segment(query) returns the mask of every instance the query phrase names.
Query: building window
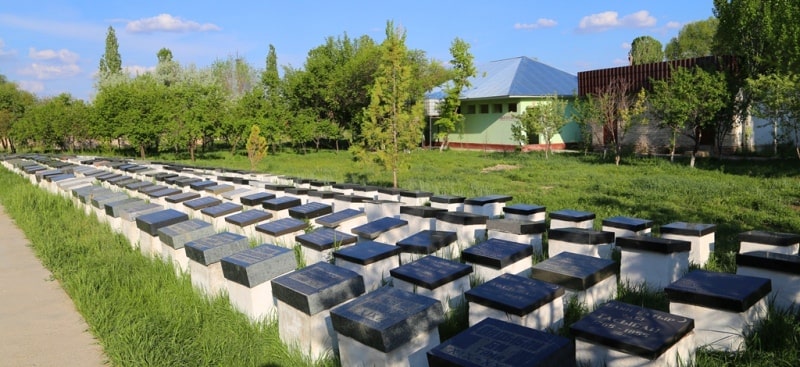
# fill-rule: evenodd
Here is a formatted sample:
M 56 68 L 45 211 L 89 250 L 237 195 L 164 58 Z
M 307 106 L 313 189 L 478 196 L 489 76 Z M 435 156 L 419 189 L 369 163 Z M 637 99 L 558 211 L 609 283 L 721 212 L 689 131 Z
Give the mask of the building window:
M 515 103 L 509 103 L 508 106 L 508 112 L 511 112 L 516 113 L 517 111 L 517 104 Z
M 487 104 L 481 104 L 480 107 L 480 112 L 481 114 L 485 114 L 489 113 L 489 105 Z
M 475 114 L 476 112 L 476 106 L 474 105 L 467 105 L 466 108 L 466 114 Z
M 503 113 L 503 108 L 502 104 L 493 104 L 492 111 L 494 113 Z

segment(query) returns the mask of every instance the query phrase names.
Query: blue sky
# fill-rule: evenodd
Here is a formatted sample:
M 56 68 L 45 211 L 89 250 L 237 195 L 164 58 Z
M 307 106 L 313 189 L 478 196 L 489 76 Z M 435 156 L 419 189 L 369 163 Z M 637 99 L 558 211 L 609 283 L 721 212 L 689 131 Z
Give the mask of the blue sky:
M 105 44 L 106 29 L 111 25 L 116 31 L 124 68 L 133 73 L 152 69 L 157 62 L 156 52 L 163 47 L 170 48 L 177 62 L 202 67 L 230 56 L 244 56 L 254 67 L 263 68 L 269 44 L 276 46 L 279 64 L 301 68 L 309 50 L 322 44 L 328 36 L 368 36 L 382 42 L 387 19 L 407 30 L 407 47 L 425 51 L 428 57 L 447 62 L 451 41 L 457 36 L 469 43 L 477 64 L 511 57 L 528 56 L 569 73 L 625 65 L 631 41 L 638 36 L 649 35 L 666 44 L 684 24 L 712 17 L 712 0 L 634 1 L 449 1 L 329 1 L 168 1 L 106 1 L 84 0 L 62 1 L 37 0 L 6 2 L 0 8 L 0 74 L 41 97 L 67 92 L 78 98 L 92 99 L 94 78 Z

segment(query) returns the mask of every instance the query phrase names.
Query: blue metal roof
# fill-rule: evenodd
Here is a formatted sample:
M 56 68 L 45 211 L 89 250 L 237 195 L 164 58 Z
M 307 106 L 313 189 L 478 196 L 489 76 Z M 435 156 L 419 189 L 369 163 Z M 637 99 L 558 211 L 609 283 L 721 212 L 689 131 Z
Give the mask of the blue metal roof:
M 461 99 L 481 99 L 505 97 L 541 97 L 547 95 L 571 96 L 577 92 L 578 81 L 576 76 L 523 56 L 514 58 L 500 60 L 477 66 L 477 76 L 470 79 L 472 86 L 462 92 Z M 441 99 L 445 96 L 440 87 L 427 95 L 427 98 Z

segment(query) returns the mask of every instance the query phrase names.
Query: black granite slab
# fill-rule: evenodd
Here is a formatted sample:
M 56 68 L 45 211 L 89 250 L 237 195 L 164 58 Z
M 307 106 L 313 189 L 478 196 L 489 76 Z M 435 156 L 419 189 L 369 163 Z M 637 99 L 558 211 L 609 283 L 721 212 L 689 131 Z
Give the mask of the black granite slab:
M 653 227 L 653 220 L 648 220 L 628 217 L 620 216 L 613 217 L 607 218 L 602 221 L 602 225 L 605 226 L 627 230 L 635 232 L 641 231 Z
M 559 285 L 572 290 L 583 291 L 608 278 L 617 274 L 620 268 L 619 263 L 612 260 L 598 258 L 591 256 L 567 252 L 563 252 L 557 255 L 533 265 L 530 277 Z
M 158 211 L 157 212 L 145 214 L 137 217 L 136 222 L 137 228 L 146 233 L 152 236 L 158 236 L 158 229 L 180 222 L 189 220 L 188 214 L 171 209 L 166 210 Z
M 328 310 L 337 305 L 362 295 L 365 291 L 363 277 L 355 272 L 324 262 L 319 262 L 271 280 L 274 298 L 308 315 L 314 315 L 323 311 Z
M 800 234 L 775 232 L 767 231 L 756 230 L 739 233 L 738 237 L 740 242 L 749 242 L 775 246 L 791 246 L 800 243 Z
M 345 190 L 353 190 L 354 187 L 359 185 L 352 183 L 334 183 L 333 185 L 332 183 L 332 188 L 336 189 Z
M 426 218 L 436 218 L 436 214 L 442 212 L 446 212 L 446 209 L 429 207 L 430 206 L 400 206 L 400 214 L 404 214 L 417 217 Z
M 574 342 L 567 338 L 511 323 L 491 318 L 487 318 L 428 351 L 427 356 L 429 367 L 450 367 L 454 366 L 473 367 L 496 366 L 521 367 L 571 367 L 576 365 Z
M 207 187 L 216 186 L 217 182 L 209 180 L 205 180 L 207 181 L 196 181 L 189 184 L 189 187 L 194 190 L 198 191 L 202 191 L 206 189 Z
M 222 202 L 221 200 L 213 197 L 199 197 L 201 198 L 194 199 L 187 201 L 183 202 L 183 205 L 190 209 L 195 210 L 202 210 L 202 209 L 221 204 Z
M 292 187 L 293 188 L 288 188 L 283 191 L 287 194 L 294 195 L 307 195 L 309 191 L 311 191 L 312 190 L 306 188 Z
M 255 230 L 275 237 L 303 230 L 308 226 L 306 222 L 293 218 L 282 218 L 270 222 L 261 224 L 256 226 Z
M 215 230 L 210 223 L 197 219 L 192 219 L 157 229 L 158 235 L 161 242 L 174 249 L 178 250 L 184 248 L 186 243 L 202 238 L 211 236 L 215 234 Z
M 325 181 L 317 180 L 313 180 L 309 182 L 309 184 L 310 186 L 319 188 L 320 187 L 331 186 L 335 184 L 337 182 L 331 181 Z
M 284 274 L 294 271 L 297 267 L 296 257 L 293 250 L 269 244 L 265 244 L 239 252 L 221 259 L 221 264 L 224 277 L 229 280 L 245 286 L 251 288 L 264 283 Z
M 442 248 L 452 244 L 457 240 L 457 236 L 456 232 L 446 231 L 423 230 L 397 242 L 396 246 L 400 248 L 402 252 L 417 254 L 431 254 Z
M 502 211 L 507 214 L 526 215 L 533 215 L 533 214 L 545 212 L 546 208 L 547 207 L 539 205 L 521 204 L 512 204 L 514 205 L 505 206 Z
M 440 195 L 434 195 L 429 198 L 430 202 L 445 204 L 452 204 L 463 203 L 467 199 L 462 196 Z
M 241 204 L 249 206 L 254 206 L 261 205 L 263 201 L 276 198 L 274 194 L 264 192 L 260 192 L 254 194 L 243 196 L 239 198 Z
M 141 188 L 154 185 L 152 182 L 146 181 L 137 180 L 136 182 L 130 183 L 123 186 L 127 189 L 136 191 Z
M 113 177 L 106 180 L 105 181 L 110 184 L 114 185 L 119 186 L 118 183 L 124 181 L 133 180 L 133 178 L 129 176 L 123 175 L 118 175 L 120 176 Z
M 399 195 L 402 190 L 403 189 L 388 187 L 379 187 L 377 191 L 380 193 L 384 194 L 393 195 Z
M 112 193 L 107 193 L 103 195 L 99 195 L 95 196 L 91 199 L 91 205 L 97 208 L 105 210 L 105 203 L 111 203 L 126 199 L 129 197 L 126 194 L 121 192 L 110 192 Z
M 360 226 L 352 228 L 351 232 L 356 235 L 363 238 L 372 240 L 384 233 L 407 225 L 407 221 L 391 217 L 385 217 L 372 221 Z
M 149 195 L 150 193 L 162 190 L 169 188 L 168 186 L 162 185 L 151 185 L 153 186 L 148 186 L 139 188 L 137 191 L 146 195 Z
M 374 199 L 369 197 L 364 196 L 354 195 L 337 194 L 333 196 L 335 200 L 336 200 L 353 203 L 361 203 L 372 200 Z
M 652 360 L 656 359 L 695 328 L 693 319 L 628 304 L 617 301 L 609 301 L 577 322 L 570 326 L 570 333 L 578 339 L 600 345 L 629 354 Z
M 293 185 L 273 184 L 266 184 L 265 183 L 264 188 L 268 190 L 278 192 L 282 192 L 286 190 L 294 187 Z
M 115 178 L 123 176 L 121 174 L 113 173 L 107 173 L 102 175 L 96 176 L 96 177 L 98 181 L 105 182 L 109 180 Z
M 522 235 L 537 234 L 542 234 L 547 231 L 547 224 L 543 221 L 527 221 L 511 219 L 487 219 L 486 226 L 487 230 L 492 230 L 500 232 Z
M 679 252 L 689 252 L 691 248 L 691 242 L 688 241 L 668 239 L 642 235 L 637 235 L 635 236 L 624 236 L 616 239 L 616 246 L 624 250 L 626 249 L 653 252 L 667 254 Z
M 80 199 L 85 197 L 93 192 L 97 192 L 102 191 L 111 192 L 104 187 L 97 185 L 90 185 L 86 186 L 82 186 L 72 189 L 72 196 Z
M 497 310 L 522 317 L 564 295 L 565 289 L 558 285 L 534 279 L 511 274 L 501 274 L 501 275 L 471 289 L 465 292 L 466 301 L 478 304 Z M 560 307 L 563 301 L 558 301 Z
M 127 163 L 116 167 L 118 169 L 123 171 L 127 171 L 128 168 L 131 168 L 137 166 L 134 164 Z
M 310 197 L 322 199 L 334 199 L 336 193 L 332 191 L 325 191 L 313 190 L 308 192 L 308 196 Z
M 249 185 L 250 181 L 251 180 L 246 178 L 240 177 L 234 177 L 232 181 L 234 184 L 243 185 Z
M 229 232 L 220 233 L 194 240 L 189 242 L 184 245 L 186 256 L 190 259 L 204 265 L 209 265 L 218 262 L 223 258 L 245 250 L 250 249 L 249 240 L 247 237 Z
M 262 202 L 262 207 L 268 210 L 277 211 L 288 209 L 294 207 L 301 205 L 301 201 L 299 198 L 290 196 L 284 196 L 266 200 Z
M 44 179 L 49 182 L 57 182 L 74 178 L 77 177 L 73 174 L 69 173 L 63 173 L 63 174 L 48 176 Z
M 273 216 L 272 214 L 261 210 L 254 209 L 248 210 L 235 214 L 230 215 L 225 217 L 225 221 L 240 227 L 251 225 L 271 219 Z
M 390 270 L 390 274 L 393 278 L 402 280 L 412 284 L 432 290 L 457 279 L 470 274 L 473 272 L 472 266 L 453 261 L 440 258 L 435 256 L 429 255 L 415 261 Z
M 101 187 L 93 187 L 90 189 L 82 192 L 78 194 L 78 197 L 81 202 L 87 204 L 91 204 L 91 200 L 94 196 L 103 195 L 114 192 L 114 191 Z
M 164 209 L 161 206 L 153 203 L 148 203 L 145 202 L 132 206 L 120 209 L 120 217 L 124 220 L 131 221 L 135 221 L 138 216 Z
M 613 232 L 590 230 L 592 229 L 574 228 L 560 228 L 556 229 L 549 229 L 548 236 L 549 240 L 558 240 L 575 244 L 581 244 L 592 245 L 613 243 L 615 236 Z
M 202 209 L 201 212 L 202 214 L 207 215 L 213 218 L 217 218 L 222 216 L 239 212 L 243 209 L 242 205 L 230 202 L 224 202 L 217 205 L 207 207 Z
M 128 185 L 140 182 L 140 180 L 133 178 L 130 178 L 123 180 L 112 183 L 116 186 L 124 188 Z
M 512 200 L 514 197 L 507 195 L 488 195 L 466 199 L 464 202 L 465 205 L 471 205 L 482 206 L 487 204 L 496 203 L 504 203 Z
M 182 177 L 177 174 L 169 172 L 156 172 L 158 173 L 154 173 L 152 177 L 157 181 L 162 182 L 170 178 L 180 178 Z
M 716 225 L 712 224 L 686 223 L 687 222 L 674 222 L 660 227 L 660 234 L 671 234 L 680 235 L 701 237 L 708 234 L 714 233 L 716 229 Z
M 498 270 L 526 258 L 530 259 L 533 253 L 533 249 L 531 245 L 494 238 L 462 250 L 461 257 L 462 261 L 484 266 Z
M 196 199 L 200 197 L 200 194 L 195 192 L 182 192 L 184 193 L 179 193 L 165 197 L 165 201 L 169 203 L 181 203 L 187 201 Z
M 317 251 L 322 251 L 332 249 L 339 246 L 344 246 L 356 243 L 358 237 L 329 228 L 320 228 L 311 232 L 299 235 L 295 237 L 296 241 L 305 247 L 307 247 Z
M 148 193 L 149 198 L 158 198 L 165 197 L 182 193 L 183 192 L 179 189 L 171 188 L 166 188 L 161 190 L 155 191 Z
M 561 210 L 548 213 L 551 220 L 555 219 L 560 220 L 574 222 L 580 222 L 588 220 L 592 220 L 596 218 L 595 213 L 582 211 L 566 209 L 567 210 Z
M 231 182 L 233 181 L 233 177 L 231 176 L 217 176 L 216 178 L 218 181 Z
M 311 219 L 332 213 L 332 206 L 327 204 L 316 202 L 310 202 L 303 205 L 293 207 L 288 210 L 288 214 L 292 217 L 298 219 Z
M 340 334 L 351 338 L 374 349 L 387 353 L 405 345 L 422 334 L 426 334 L 440 325 L 444 320 L 444 312 L 440 302 L 432 298 L 419 295 L 391 287 L 384 287 L 361 296 L 350 302 L 332 309 L 330 313 L 333 328 Z
M 441 212 L 436 214 L 436 219 L 442 221 L 454 224 L 465 225 L 481 225 L 487 223 L 488 217 L 483 215 L 476 214 L 463 212 Z
M 400 190 L 399 193 L 401 197 L 416 198 L 427 198 L 432 196 L 434 194 L 431 192 L 420 191 L 406 190 Z
M 202 179 L 195 177 L 182 177 L 173 181 L 173 184 L 179 187 L 190 187 L 190 185 L 204 181 Z M 169 179 L 164 182 L 169 183 Z
M 733 312 L 743 312 L 771 292 L 771 279 L 726 273 L 713 272 L 702 270 L 694 270 L 665 288 L 665 292 L 670 302 L 677 302 Z
M 136 198 L 129 198 L 104 204 L 104 208 L 106 215 L 116 218 L 120 217 L 121 211 L 122 209 L 139 204 L 145 202 L 143 200 Z
M 333 253 L 334 258 L 361 265 L 368 265 L 393 256 L 397 256 L 401 251 L 400 247 L 374 241 L 364 241 L 341 249 Z
M 744 266 L 785 273 L 789 274 L 800 275 L 800 256 L 764 251 L 754 251 L 750 252 L 736 254 L 736 264 L 740 267 Z

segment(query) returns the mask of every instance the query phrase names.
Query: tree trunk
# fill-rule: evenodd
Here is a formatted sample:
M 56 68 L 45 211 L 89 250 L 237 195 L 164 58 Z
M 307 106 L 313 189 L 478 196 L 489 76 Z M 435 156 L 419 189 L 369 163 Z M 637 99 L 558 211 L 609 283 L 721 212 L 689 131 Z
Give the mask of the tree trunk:
M 615 165 L 618 166 L 620 165 L 621 158 L 618 152 L 615 156 Z
M 190 157 L 192 162 L 195 162 L 195 149 L 196 151 L 195 143 L 190 143 L 189 145 L 189 149 Z
M 141 159 L 145 159 L 146 158 L 145 153 L 145 148 L 144 144 L 140 144 L 139 146 L 140 156 Z

